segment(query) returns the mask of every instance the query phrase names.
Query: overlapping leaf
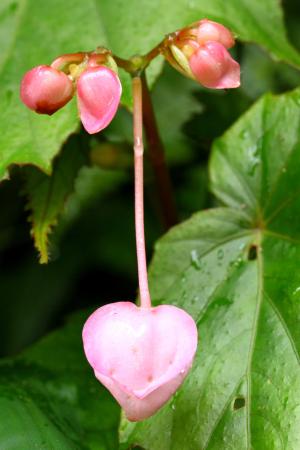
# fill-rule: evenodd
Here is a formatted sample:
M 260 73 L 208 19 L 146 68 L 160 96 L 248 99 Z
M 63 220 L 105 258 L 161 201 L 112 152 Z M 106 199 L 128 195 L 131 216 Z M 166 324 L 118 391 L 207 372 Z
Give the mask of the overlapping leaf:
M 31 167 L 27 168 L 24 175 L 25 181 L 24 193 L 27 198 L 27 208 L 30 213 L 29 221 L 32 225 L 31 233 L 36 247 L 39 253 L 41 263 L 47 263 L 49 258 L 48 239 L 52 227 L 56 225 L 58 216 L 62 212 L 67 197 L 72 193 L 76 177 L 81 167 L 85 162 L 84 152 L 81 147 L 79 138 L 72 138 L 65 147 L 63 152 L 55 162 L 54 169 L 51 177 Z
M 200 338 L 198 351 L 193 368 L 181 390 L 156 416 L 136 425 L 123 421 L 121 435 L 124 449 L 136 444 L 147 450 L 194 450 L 247 449 L 266 450 L 282 449 L 297 450 L 300 446 L 300 368 L 299 364 L 300 276 L 300 90 L 278 97 L 266 96 L 248 112 L 215 144 L 210 167 L 212 191 L 225 206 L 199 213 L 167 234 L 157 245 L 151 272 L 151 291 L 156 303 L 168 303 L 179 305 L 192 314 L 198 325 Z

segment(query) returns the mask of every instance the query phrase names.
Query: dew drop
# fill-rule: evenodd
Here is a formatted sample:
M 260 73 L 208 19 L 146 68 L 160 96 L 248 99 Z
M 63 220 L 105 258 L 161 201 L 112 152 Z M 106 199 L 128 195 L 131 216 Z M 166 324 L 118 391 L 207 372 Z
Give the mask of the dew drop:
M 294 290 L 293 295 L 297 295 L 300 291 L 300 286 L 298 287 Z
M 245 129 L 241 131 L 240 136 L 242 139 L 248 139 L 249 137 L 249 131 Z
M 222 260 L 224 256 L 224 252 L 223 249 L 219 249 L 217 253 L 217 256 L 218 260 Z
M 201 268 L 201 264 L 199 256 L 197 250 L 192 250 L 191 253 L 191 261 L 192 265 L 196 270 L 200 270 Z

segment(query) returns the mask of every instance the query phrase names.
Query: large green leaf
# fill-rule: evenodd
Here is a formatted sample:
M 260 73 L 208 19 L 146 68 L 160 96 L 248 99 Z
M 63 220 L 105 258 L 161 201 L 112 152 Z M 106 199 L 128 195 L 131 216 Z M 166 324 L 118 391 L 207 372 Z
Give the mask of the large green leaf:
M 0 180 L 7 174 L 8 167 L 12 164 L 34 164 L 47 172 L 51 172 L 51 161 L 68 135 L 77 129 L 78 123 L 75 100 L 51 117 L 39 116 L 29 111 L 19 101 L 19 83 L 25 71 L 38 64 L 49 64 L 57 55 L 82 50 L 92 50 L 98 45 L 105 45 L 121 56 L 128 57 L 136 53 L 146 52 L 159 41 L 165 34 L 206 16 L 223 22 L 237 32 L 242 40 L 255 42 L 263 46 L 276 57 L 300 67 L 300 56 L 286 40 L 281 8 L 276 0 L 226 0 L 197 1 L 177 0 L 150 1 L 146 0 L 117 0 L 113 1 L 105 0 L 47 0 L 46 8 L 44 2 L 33 0 L 2 0 L 0 7 L 0 32 L 1 44 L 0 67 L 0 152 Z M 129 77 L 122 73 L 123 91 L 123 104 L 131 105 L 130 84 Z M 150 66 L 149 77 L 153 80 L 160 70 L 161 65 L 159 61 Z
M 8 360 L 0 364 L 0 448 L 7 450 L 31 450 L 35 448 L 41 450 L 82 450 L 86 449 L 99 450 L 115 450 L 117 446 L 117 429 L 119 417 L 119 408 L 109 394 L 95 379 L 83 355 L 81 339 L 81 329 L 86 315 L 80 314 L 67 323 L 62 329 L 53 333 L 18 357 L 13 360 Z
M 300 221 L 300 90 L 277 97 L 267 95 L 248 112 L 221 138 L 215 142 L 210 168 L 212 191 L 225 206 L 196 214 L 188 221 L 174 228 L 158 243 L 151 271 L 151 291 L 155 303 L 171 303 L 182 307 L 192 314 L 198 325 L 200 342 L 193 368 L 182 388 L 168 404 L 152 418 L 136 425 L 123 421 L 121 436 L 125 448 L 132 444 L 139 445 L 148 450 L 230 450 L 278 450 L 283 449 L 296 450 L 300 449 L 300 373 L 299 360 L 300 338 Z

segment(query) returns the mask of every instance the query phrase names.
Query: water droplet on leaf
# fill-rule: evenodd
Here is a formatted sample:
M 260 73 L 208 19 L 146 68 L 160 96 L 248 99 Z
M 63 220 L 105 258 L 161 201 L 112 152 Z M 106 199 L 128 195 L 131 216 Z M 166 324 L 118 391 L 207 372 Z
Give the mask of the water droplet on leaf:
M 217 258 L 220 260 L 222 260 L 224 256 L 224 252 L 223 249 L 219 249 L 217 253 Z
M 201 263 L 197 250 L 192 250 L 191 253 L 191 261 L 192 265 L 196 270 L 200 270 L 201 268 Z

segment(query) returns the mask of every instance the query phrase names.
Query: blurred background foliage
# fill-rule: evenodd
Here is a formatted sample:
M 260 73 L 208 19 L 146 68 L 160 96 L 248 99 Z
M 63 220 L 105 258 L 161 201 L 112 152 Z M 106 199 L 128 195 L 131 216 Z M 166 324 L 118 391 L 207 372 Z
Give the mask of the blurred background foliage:
M 118 300 L 133 300 L 136 295 L 136 266 L 134 237 L 131 114 L 124 108 L 120 108 L 117 116 L 110 126 L 98 136 L 88 136 L 82 130 L 68 139 L 55 161 L 54 170 L 63 170 L 62 158 L 71 159 L 76 171 L 84 163 L 74 180 L 63 177 L 63 182 L 68 185 L 61 199 L 63 207 L 57 224 L 49 236 L 50 262 L 47 266 L 38 264 L 38 253 L 34 247 L 30 232 L 30 213 L 24 204 L 29 205 L 44 184 L 49 182 L 48 177 L 34 167 L 12 167 L 11 179 L 0 184 L 0 202 L 2 209 L 0 220 L 0 284 L 1 288 L 0 345 L 1 356 L 14 355 L 60 324 L 68 314 L 79 309 L 98 306 L 105 303 Z M 298 86 L 300 80 L 299 71 L 284 63 L 274 62 L 267 53 L 256 45 L 238 43 L 236 53 L 242 67 L 242 83 L 240 89 L 226 92 L 207 91 L 165 65 L 161 76 L 153 87 L 153 99 L 158 124 L 165 147 L 178 211 L 179 219 L 183 220 L 195 212 L 213 205 L 213 200 L 208 189 L 207 165 L 212 140 L 221 135 L 259 96 L 268 91 L 280 93 Z M 148 256 L 150 261 L 154 241 L 165 232 L 160 212 L 152 169 L 146 156 L 145 194 L 146 200 L 145 218 Z M 298 0 L 284 0 L 283 5 L 289 40 L 300 50 L 300 10 Z M 82 160 L 74 163 L 73 154 L 79 147 Z M 28 171 L 31 175 L 31 186 L 25 181 Z M 57 219 L 54 213 L 53 226 Z M 31 191 L 34 195 L 29 201 Z

